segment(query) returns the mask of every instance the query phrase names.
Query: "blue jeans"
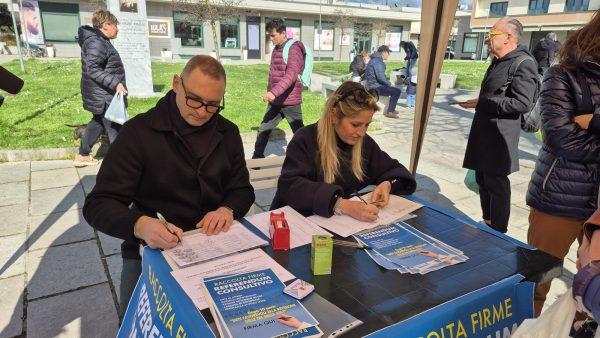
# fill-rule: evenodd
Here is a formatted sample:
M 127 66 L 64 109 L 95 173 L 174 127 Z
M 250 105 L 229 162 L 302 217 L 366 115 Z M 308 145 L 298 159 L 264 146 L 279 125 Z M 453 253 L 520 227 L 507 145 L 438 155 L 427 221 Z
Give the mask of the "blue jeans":
M 397 103 L 401 93 L 401 89 L 400 88 L 384 85 L 383 85 L 379 87 L 375 89 L 375 90 L 379 96 L 389 96 L 390 98 L 389 104 L 387 112 L 389 113 L 395 111 Z
M 415 106 L 416 100 L 416 95 L 412 94 L 407 94 L 407 98 L 406 96 L 407 102 L 407 106 Z

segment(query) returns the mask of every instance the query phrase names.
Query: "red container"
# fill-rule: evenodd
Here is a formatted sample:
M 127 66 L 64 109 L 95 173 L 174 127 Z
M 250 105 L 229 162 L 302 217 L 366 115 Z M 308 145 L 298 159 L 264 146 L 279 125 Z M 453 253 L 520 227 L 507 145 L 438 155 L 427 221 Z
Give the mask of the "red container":
M 271 239 L 271 243 L 273 250 L 290 250 L 290 230 L 287 221 L 286 221 L 284 212 L 270 212 L 270 219 L 269 232 Z

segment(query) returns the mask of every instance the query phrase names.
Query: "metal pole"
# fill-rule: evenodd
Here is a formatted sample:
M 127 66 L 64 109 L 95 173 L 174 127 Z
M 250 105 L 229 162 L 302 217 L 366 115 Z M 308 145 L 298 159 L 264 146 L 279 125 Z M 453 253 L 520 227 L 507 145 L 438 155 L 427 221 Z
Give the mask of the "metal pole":
M 31 57 L 29 42 L 28 34 L 27 29 L 27 23 L 25 18 L 23 14 L 23 18 L 22 23 L 23 23 L 22 27 L 26 27 L 23 30 L 23 32 L 25 40 L 24 42 L 25 42 L 27 49 L 27 55 Z M 19 14 L 20 12 L 21 11 L 23 7 L 22 4 L 22 0 L 19 0 L 20 6 Z
M 318 61 L 322 60 L 319 58 L 321 57 L 320 53 L 321 43 L 322 25 L 322 20 L 321 22 L 322 16 L 322 11 L 321 6 L 322 0 L 318 0 L 320 1 L 319 6 L 319 18 L 318 37 Z
M 13 27 L 15 32 L 15 37 L 16 41 L 17 49 L 19 56 L 21 71 L 25 73 L 25 69 L 21 47 L 19 34 L 14 13 L 14 5 L 12 1 L 12 0 L 10 2 L 11 8 L 9 9 L 10 11 L 13 23 Z

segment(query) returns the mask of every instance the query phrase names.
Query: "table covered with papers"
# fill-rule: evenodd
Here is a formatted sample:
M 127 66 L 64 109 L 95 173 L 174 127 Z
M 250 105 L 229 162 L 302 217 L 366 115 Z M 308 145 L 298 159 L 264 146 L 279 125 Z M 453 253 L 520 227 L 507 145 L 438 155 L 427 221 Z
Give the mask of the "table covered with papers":
M 500 319 L 518 319 L 519 307 L 524 308 L 525 317 L 530 313 L 532 286 L 514 288 L 516 293 L 507 296 L 489 287 L 509 282 L 516 286 L 521 279 L 533 282 L 544 282 L 561 274 L 562 261 L 542 252 L 528 248 L 524 244 L 504 235 L 492 232 L 472 221 L 419 200 L 426 206 L 412 212 L 416 217 L 403 221 L 418 231 L 412 231 L 427 239 L 435 238 L 469 258 L 462 262 L 424 273 L 401 273 L 397 270 L 384 268 L 376 263 L 365 250 L 334 246 L 332 275 L 313 276 L 310 266 L 311 246 L 307 245 L 298 246 L 288 251 L 274 251 L 268 246 L 252 249 L 245 258 L 253 261 L 258 271 L 270 266 L 273 271 L 264 273 L 289 285 L 297 277 L 314 285 L 315 292 L 300 302 L 321 324 L 328 316 L 313 312 L 315 302 L 323 298 L 328 305 L 357 320 L 348 330 L 342 330 L 344 337 L 361 337 L 375 332 L 375 337 L 418 336 L 434 332 L 436 337 L 460 336 L 461 327 L 467 337 L 486 336 L 493 328 L 493 322 L 500 323 Z M 219 336 L 213 316 L 201 298 L 188 296 L 173 277 L 183 273 L 176 271 L 172 274 L 162 254 L 156 250 L 145 249 L 143 271 L 124 319 L 119 336 L 147 336 L 154 331 L 154 336 L 173 337 L 204 337 Z M 413 317 L 425 323 L 418 315 L 432 308 L 449 316 L 438 324 L 417 324 L 409 320 L 405 326 L 397 324 Z M 241 264 L 229 256 L 222 257 L 210 268 L 212 276 L 218 275 L 218 270 Z M 460 319 L 463 311 L 446 310 L 455 303 L 472 306 L 473 310 Z M 268 240 L 265 234 L 245 220 L 241 223 L 263 240 Z M 489 307 L 476 305 L 479 300 L 491 298 Z M 415 326 L 432 325 L 423 333 L 417 333 Z M 329 334 L 320 324 L 323 333 Z M 209 271 L 198 271 L 203 274 Z

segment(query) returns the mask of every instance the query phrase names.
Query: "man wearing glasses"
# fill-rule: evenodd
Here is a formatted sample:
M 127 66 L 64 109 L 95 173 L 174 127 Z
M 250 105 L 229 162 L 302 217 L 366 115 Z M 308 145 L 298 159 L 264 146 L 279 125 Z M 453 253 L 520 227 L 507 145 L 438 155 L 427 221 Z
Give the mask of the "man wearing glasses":
M 463 167 L 474 170 L 479 188 L 483 219 L 487 225 L 496 230 L 506 233 L 510 214 L 510 183 L 508 175 L 519 170 L 518 155 L 518 145 L 521 127 L 522 114 L 529 112 L 535 105 L 536 91 L 539 95 L 537 68 L 537 63 L 526 47 L 518 44 L 524 28 L 519 21 L 511 18 L 502 18 L 493 26 L 486 41 L 489 52 L 493 59 L 484 77 L 478 98 L 469 100 L 460 105 L 464 108 L 476 108 L 468 140 Z
M 223 66 L 212 57 L 200 55 L 191 59 L 184 68 L 180 76 L 173 75 L 173 89 L 160 99 L 155 107 L 125 123 L 114 145 L 109 150 L 98 173 L 96 185 L 86 199 L 83 211 L 86 221 L 95 228 L 111 236 L 123 239 L 122 248 L 123 265 L 120 290 L 121 314 L 125 310 L 141 271 L 140 257 L 138 251 L 141 242 L 153 248 L 167 249 L 176 246 L 183 231 L 199 228 L 208 235 L 215 235 L 222 231 L 228 231 L 234 219 L 243 217 L 254 201 L 254 193 L 245 163 L 242 141 L 237 126 L 219 114 L 224 107 L 226 76 Z M 169 221 L 165 226 L 158 218 L 157 212 Z

